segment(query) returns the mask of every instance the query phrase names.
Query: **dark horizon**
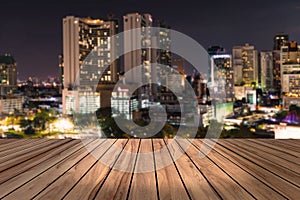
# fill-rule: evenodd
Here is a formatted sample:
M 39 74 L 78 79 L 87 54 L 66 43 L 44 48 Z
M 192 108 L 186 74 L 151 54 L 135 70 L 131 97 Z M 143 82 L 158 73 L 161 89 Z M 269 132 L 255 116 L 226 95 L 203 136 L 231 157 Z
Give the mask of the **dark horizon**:
M 62 51 L 62 20 L 64 16 L 72 15 L 81 17 L 106 18 L 108 14 L 113 13 L 122 23 L 122 16 L 125 14 L 135 12 L 152 14 L 155 20 L 160 19 L 165 20 L 172 29 L 179 31 L 193 38 L 206 48 L 212 45 L 219 45 L 225 47 L 230 54 L 233 46 L 248 43 L 255 45 L 256 49 L 261 50 L 272 50 L 273 44 L 273 35 L 283 32 L 289 34 L 291 40 L 300 42 L 300 2 L 289 0 L 283 2 L 278 0 L 252 1 L 247 2 L 234 0 L 229 2 L 221 1 L 215 1 L 205 2 L 201 8 L 193 1 L 176 1 L 167 0 L 159 2 L 137 2 L 133 0 L 122 1 L 120 0 L 101 1 L 97 0 L 77 1 L 68 1 L 60 2 L 56 0 L 45 0 L 41 2 L 37 2 L 33 0 L 29 0 L 25 2 L 17 0 L 13 1 L 3 0 L 2 5 L 3 10 L 0 14 L 2 29 L 0 36 L 0 54 L 9 53 L 14 56 L 18 64 L 19 78 L 24 79 L 30 76 L 34 76 L 45 78 L 49 75 L 58 75 L 58 56 Z

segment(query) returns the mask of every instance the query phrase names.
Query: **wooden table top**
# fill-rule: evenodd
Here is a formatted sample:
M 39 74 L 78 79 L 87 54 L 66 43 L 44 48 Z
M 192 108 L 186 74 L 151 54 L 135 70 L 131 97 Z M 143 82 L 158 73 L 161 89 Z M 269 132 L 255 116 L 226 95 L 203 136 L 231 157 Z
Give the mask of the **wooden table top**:
M 136 199 L 140 200 L 149 199 L 246 199 L 300 199 L 300 140 L 246 139 L 210 140 L 196 139 L 192 140 L 184 139 L 179 140 L 147 139 L 99 139 L 86 141 L 67 139 L 61 140 L 39 139 L 0 139 L 0 199 L 81 199 L 97 199 L 101 200 L 112 199 Z M 215 142 L 215 146 L 211 148 Z

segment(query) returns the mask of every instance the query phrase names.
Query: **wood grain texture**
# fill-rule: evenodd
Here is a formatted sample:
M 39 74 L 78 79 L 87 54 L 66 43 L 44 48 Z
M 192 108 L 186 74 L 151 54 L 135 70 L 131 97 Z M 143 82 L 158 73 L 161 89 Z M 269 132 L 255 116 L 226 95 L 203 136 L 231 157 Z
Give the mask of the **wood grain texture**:
M 153 143 L 155 154 L 155 161 L 156 169 L 159 195 L 160 199 L 164 200 L 167 199 L 177 199 L 179 200 L 190 199 L 181 179 L 172 161 L 172 158 L 168 150 L 164 141 L 164 140 L 159 139 L 155 139 L 154 138 Z
M 103 185 L 102 185 L 95 198 L 98 199 L 126 199 L 131 181 L 132 173 L 134 170 L 137 153 L 140 145 L 140 140 L 134 139 L 133 140 L 129 140 L 125 147 L 120 153 L 120 155 L 115 163 L 113 164 L 113 168 L 108 175 Z
M 229 174 L 224 172 L 223 168 L 220 167 L 217 158 L 216 159 L 217 161 L 213 160 L 208 156 L 212 154 L 206 156 L 195 146 L 190 144 L 185 140 L 179 140 L 179 145 L 183 147 L 189 145 L 191 146 L 185 151 L 195 166 L 199 169 L 203 175 L 220 196 L 221 198 L 238 199 L 254 199 L 247 190 L 246 190 L 233 179 Z M 226 164 L 225 168 L 228 166 Z M 220 161 L 223 162 L 224 160 Z M 201 144 L 198 145 L 201 146 Z
M 56 147 L 67 142 L 67 140 L 63 141 L 50 140 L 39 144 L 33 145 L 33 146 L 24 150 L 19 151 L 21 152 L 16 152 L 12 154 L 0 158 L 0 172 L 1 172 L 28 160 L 29 160 L 35 157 L 40 154 L 42 154 L 46 152 L 56 146 Z
M 35 146 L 37 144 L 43 144 L 41 143 L 49 141 L 47 140 L 39 140 L 36 139 L 32 140 L 26 140 L 26 141 L 24 144 L 20 139 L 18 143 L 9 144 L 7 147 L 7 149 L 3 150 L 0 151 L 0 157 L 4 157 L 8 155 L 11 155 L 17 152 L 21 152 L 22 150 L 26 150 L 28 148 Z
M 299 156 L 294 156 L 271 149 L 255 143 L 250 143 L 245 141 L 241 139 L 241 140 L 236 141 L 230 140 L 230 142 L 238 145 L 239 147 L 244 149 L 264 159 L 268 160 L 277 164 L 283 167 L 285 167 L 297 173 L 300 173 L 300 171 L 298 168 L 300 164 L 300 153 Z
M 287 198 L 292 199 L 296 199 L 298 198 L 296 197 L 300 195 L 299 185 L 298 187 L 294 185 L 287 182 L 270 171 L 272 169 L 264 168 L 263 168 L 259 166 L 255 163 L 237 154 L 236 152 L 224 147 L 220 145 L 216 145 L 214 148 L 215 152 L 216 151 L 226 158 L 234 163 L 265 184 Z M 222 142 L 222 140 L 218 140 L 218 142 Z M 285 171 L 280 172 L 285 174 Z
M 3 189 L 0 184 L 0 191 L 2 192 L 6 191 L 7 192 L 12 190 L 12 188 L 17 188 L 5 198 L 10 199 L 18 199 L 20 196 L 25 199 L 29 199 L 33 197 L 40 192 L 46 189 L 49 185 L 53 181 L 64 173 L 81 159 L 85 157 L 89 152 L 81 146 L 80 150 L 73 153 L 74 149 L 69 156 L 69 154 L 58 155 L 58 157 L 48 160 L 37 166 L 14 178 L 3 184 Z M 96 148 L 101 142 L 99 141 L 93 141 L 88 145 Z M 27 184 L 21 184 L 25 182 Z
M 258 147 L 263 148 L 267 148 L 271 154 L 276 155 L 283 155 L 283 157 L 289 159 L 293 160 L 294 158 L 298 158 L 300 157 L 300 153 L 293 151 L 283 147 L 279 146 L 275 144 L 274 144 L 273 140 L 269 141 L 266 142 L 266 141 L 259 139 L 253 140 L 255 139 L 250 139 L 252 140 L 246 140 L 247 142 L 248 143 L 252 145 L 254 144 L 258 144 Z
M 184 183 L 189 194 L 191 199 L 197 199 L 201 197 L 205 199 L 219 199 L 218 195 L 216 193 L 208 181 L 203 175 L 196 167 L 187 156 L 176 142 L 177 140 L 183 146 L 189 145 L 188 141 L 184 139 L 174 140 L 176 139 L 170 139 L 166 140 L 166 144 L 168 144 L 167 148 L 168 148 L 171 156 L 174 161 L 179 174 L 181 175 L 183 183 Z M 246 200 L 247 199 L 245 194 L 244 196 Z
M 284 199 L 284 197 L 275 191 L 271 188 L 264 184 L 246 171 L 241 168 L 233 162 L 223 156 L 213 149 L 206 157 L 209 161 L 214 163 L 215 165 L 210 164 L 208 165 L 203 165 L 206 163 L 204 158 L 200 160 L 194 158 L 199 152 L 203 154 L 200 150 L 204 150 L 209 146 L 204 144 L 202 140 L 193 140 L 193 144 L 197 148 L 192 155 L 192 159 L 197 162 L 197 163 L 202 170 L 204 174 L 207 174 L 207 179 L 212 179 L 212 183 L 214 187 L 224 199 L 230 197 L 230 199 L 244 199 L 245 197 L 249 197 L 249 194 L 258 199 Z M 213 182 L 216 181 L 216 183 Z
M 130 191 L 129 195 L 129 199 L 137 199 L 135 200 L 144 199 L 149 199 L 153 200 L 158 199 L 157 192 L 156 184 L 155 171 L 155 166 L 153 154 L 152 144 L 152 140 L 150 139 L 146 139 L 141 141 L 139 153 L 137 160 L 133 177 Z
M 78 140 L 73 140 L 63 145 L 55 146 L 53 144 L 53 148 L 48 151 L 41 154 L 33 158 L 22 163 L 12 167 L 5 171 L 1 173 L 0 181 L 0 185 L 1 184 L 8 180 L 13 178 L 20 174 L 25 172 L 33 167 L 42 163 L 56 156 L 66 150 L 74 146 L 76 146 L 81 142 Z
M 269 141 L 270 143 L 276 145 L 274 146 L 279 146 L 286 149 L 290 150 L 299 154 L 300 153 L 300 149 L 299 148 L 300 144 L 299 143 L 295 143 L 294 140 L 273 140 Z M 264 141 L 268 142 L 265 138 Z
M 40 193 L 33 198 L 42 199 L 52 199 L 56 198 L 60 199 L 77 183 L 88 171 L 103 155 L 106 151 L 111 145 L 111 143 L 110 142 L 100 141 L 102 140 L 98 141 L 101 142 L 90 154 L 88 151 L 88 154 L 73 165 L 72 167 L 65 171 L 65 173 L 53 182 L 45 189 Z M 57 175 L 57 171 L 53 172 L 54 176 L 58 177 Z M 65 187 L 60 187 L 62 185 Z
M 10 140 L 1 139 L 0 142 L 1 140 L 0 148 L 0 152 L 7 150 L 9 150 L 14 148 L 18 146 L 22 146 L 24 144 L 32 142 L 34 142 L 28 139 L 21 139 L 23 140 L 17 139 L 8 139 Z M 33 140 L 35 140 L 34 138 Z
M 105 149 L 105 145 L 102 145 L 99 147 L 107 151 L 102 158 L 98 160 L 92 168 L 83 176 L 81 180 L 78 181 L 72 189 L 68 191 L 68 192 L 64 197 L 64 199 L 74 200 L 75 199 L 85 200 L 89 199 L 93 199 L 100 187 L 102 183 L 103 183 L 111 168 L 110 166 L 116 161 L 118 154 L 120 154 L 120 149 L 109 148 Z M 116 145 L 120 147 L 124 146 L 127 142 L 119 140 L 115 143 L 111 143 L 111 145 Z M 104 159 L 105 155 L 108 159 L 110 156 L 110 162 L 106 162 L 109 161 Z
M 241 146 L 238 141 L 234 143 L 230 142 L 231 140 L 225 140 L 220 142 L 220 144 L 224 145 L 225 147 L 229 148 L 237 154 L 242 156 L 247 159 L 259 166 L 266 169 L 270 169 L 269 171 L 286 180 L 296 185 L 300 185 L 300 175 L 297 171 L 300 169 L 296 166 L 292 165 L 292 163 L 285 162 L 284 161 L 277 159 L 272 161 L 272 160 L 267 159 L 263 158 L 256 154 L 260 154 L 262 153 L 256 151 L 252 148 L 243 148 L 242 144 Z M 286 163 L 287 166 L 291 165 L 292 168 L 284 167 L 284 163 Z M 264 155 L 267 156 L 269 155 Z
M 300 140 L 249 139 L 245 140 L 238 139 L 234 140 L 205 140 L 197 139 L 193 140 L 181 139 L 174 140 L 154 139 L 91 139 L 84 142 L 69 139 L 63 140 L 31 139 L 11 140 L 0 139 L 0 199 L 58 199 L 79 200 L 98 199 L 102 200 L 112 199 L 205 199 L 299 199 L 300 193 Z

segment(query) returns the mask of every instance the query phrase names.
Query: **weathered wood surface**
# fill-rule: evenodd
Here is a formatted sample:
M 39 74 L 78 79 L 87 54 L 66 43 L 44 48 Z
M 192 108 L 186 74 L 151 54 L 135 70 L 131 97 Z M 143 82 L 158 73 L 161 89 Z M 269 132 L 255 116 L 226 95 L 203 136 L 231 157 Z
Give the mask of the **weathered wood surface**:
M 83 143 L 79 140 L 57 140 L 35 139 L 18 140 L 2 139 L 0 143 L 0 199 L 89 199 L 152 199 L 272 199 L 300 199 L 300 140 L 237 139 L 233 140 L 217 140 L 215 147 L 213 140 L 189 139 L 168 140 L 158 139 L 108 139 L 90 140 Z M 213 147 L 208 155 L 203 155 Z

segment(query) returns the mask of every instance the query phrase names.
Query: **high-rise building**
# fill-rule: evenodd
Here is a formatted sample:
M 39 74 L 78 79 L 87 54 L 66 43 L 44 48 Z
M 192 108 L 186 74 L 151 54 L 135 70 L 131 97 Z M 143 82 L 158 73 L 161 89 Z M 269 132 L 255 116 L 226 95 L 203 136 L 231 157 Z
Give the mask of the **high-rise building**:
M 157 58 L 155 61 L 160 64 L 171 67 L 172 63 L 171 48 L 171 35 L 170 27 L 166 25 L 166 24 L 163 20 L 159 20 L 157 23 L 158 30 L 157 37 L 157 42 L 161 45 L 159 46 L 166 48 L 164 49 L 158 49 L 157 52 Z
M 300 104 L 300 45 L 296 45 L 298 43 L 293 41 L 288 43 L 288 45 L 284 46 L 281 47 L 280 59 L 281 67 L 280 65 L 281 71 L 281 90 L 283 98 L 283 107 L 285 108 L 289 108 L 289 106 L 293 104 L 299 106 Z
M 133 119 L 133 112 L 137 110 L 138 106 L 137 98 L 134 96 L 130 96 L 129 91 L 129 89 L 125 87 L 124 88 L 118 87 L 118 89 L 117 90 L 112 92 L 111 103 L 111 105 L 113 117 L 118 116 L 122 116 L 126 119 Z
M 161 85 L 165 85 L 168 89 L 169 87 L 168 83 L 169 85 L 175 79 L 181 79 L 181 76 L 176 76 L 171 69 L 172 64 L 171 45 L 171 35 L 170 27 L 166 25 L 166 23 L 162 20 L 158 20 L 157 23 L 157 27 L 153 36 L 152 37 L 152 46 L 156 45 L 162 47 L 160 48 L 152 48 L 152 56 L 153 70 L 151 76 L 152 82 L 156 84 L 151 84 L 151 89 L 154 102 L 161 98 L 159 97 L 163 91 Z M 153 65 L 157 65 L 155 69 Z M 169 74 L 171 73 L 172 75 Z M 174 76 L 176 77 L 171 77 Z
M 81 18 L 72 16 L 68 16 L 63 19 L 63 57 L 64 79 L 63 83 L 64 87 L 63 94 L 63 114 L 72 114 L 72 112 L 88 113 L 93 112 L 100 107 L 100 100 L 101 90 L 100 93 L 96 89 L 99 84 L 108 84 L 117 82 L 118 78 L 118 66 L 119 64 L 116 54 L 118 42 L 115 38 L 111 37 L 118 33 L 119 27 L 118 21 L 113 19 L 106 20 L 86 18 Z M 93 49 L 94 50 L 92 60 L 85 60 Z M 77 87 L 74 88 L 75 81 Z M 105 98 L 105 94 L 101 97 Z M 111 60 L 116 58 L 117 60 Z
M 198 72 L 193 75 L 192 83 L 191 85 L 194 90 L 195 94 L 198 99 L 198 102 L 206 102 L 207 98 L 207 80 L 205 80 L 203 76 Z
M 281 47 L 284 46 L 288 45 L 289 39 L 289 35 L 287 34 L 276 34 L 274 37 L 273 56 L 273 88 L 278 91 L 281 91 L 281 59 L 280 57 Z
M 298 95 L 300 94 L 300 45 L 297 45 L 297 42 L 292 41 L 294 42 L 290 42 L 287 46 L 282 46 L 281 51 L 281 78 L 282 92 L 291 94 Z
M 276 34 L 274 37 L 274 43 L 273 50 L 278 50 L 280 51 L 282 46 L 286 46 L 288 44 L 289 40 L 289 35 L 284 33 L 280 34 Z
M 152 25 L 153 20 L 151 15 L 149 14 L 130 13 L 123 17 L 124 25 L 124 48 L 125 52 L 132 51 L 125 54 L 124 59 L 124 70 L 127 74 L 126 83 L 140 83 L 145 82 L 151 78 L 151 65 L 152 60 L 151 41 L 152 41 L 151 34 L 151 30 L 149 29 Z M 132 70 L 133 68 L 143 66 L 143 68 L 139 70 Z M 136 31 L 129 31 L 134 29 L 139 29 Z M 130 51 L 135 48 L 137 50 Z
M 0 56 L 0 95 L 6 95 L 13 92 L 14 88 L 15 90 L 17 86 L 17 65 L 12 55 L 6 54 Z
M 260 54 L 260 63 L 261 71 L 260 75 L 261 85 L 262 89 L 267 90 L 271 90 L 273 87 L 273 55 L 272 51 L 261 51 Z
M 238 86 L 242 84 L 243 82 L 243 66 L 242 51 L 242 47 L 234 47 L 232 51 L 232 62 L 234 73 L 234 84 Z
M 234 83 L 237 85 L 243 85 L 250 86 L 254 84 L 258 84 L 258 54 L 257 50 L 255 50 L 254 46 L 250 45 L 246 43 L 244 46 L 237 46 L 233 47 L 232 54 L 234 74 Z
M 209 82 L 214 82 L 215 80 L 219 80 L 223 79 L 225 84 L 226 97 L 226 101 L 229 102 L 233 102 L 234 100 L 234 72 L 232 66 L 232 59 L 230 54 L 227 54 L 225 49 L 219 46 L 213 46 L 208 49 L 208 52 L 210 56 L 210 61 L 211 61 L 209 69 Z
M 0 116 L 5 115 L 10 115 L 15 113 L 13 112 L 22 112 L 22 108 L 24 100 L 24 97 L 9 95 L 6 96 L 1 98 L 0 101 Z
M 131 14 L 127 14 L 123 17 L 124 25 L 124 48 L 125 52 L 127 52 L 124 56 L 124 70 L 126 74 L 126 84 L 139 84 L 143 83 L 144 85 L 135 92 L 141 107 L 145 99 L 152 101 L 155 101 L 158 97 L 158 88 L 156 84 L 161 81 L 157 78 L 161 78 L 161 72 L 151 63 L 158 63 L 158 58 L 164 55 L 166 56 L 168 52 L 163 52 L 160 50 L 152 48 L 154 46 L 159 44 L 160 40 L 164 40 L 162 36 L 165 36 L 154 32 L 152 28 L 153 24 L 152 16 L 149 14 L 129 13 Z M 169 58 L 165 57 L 165 58 L 161 60 L 163 65 L 167 62 Z M 136 49 L 133 51 L 131 50 Z

